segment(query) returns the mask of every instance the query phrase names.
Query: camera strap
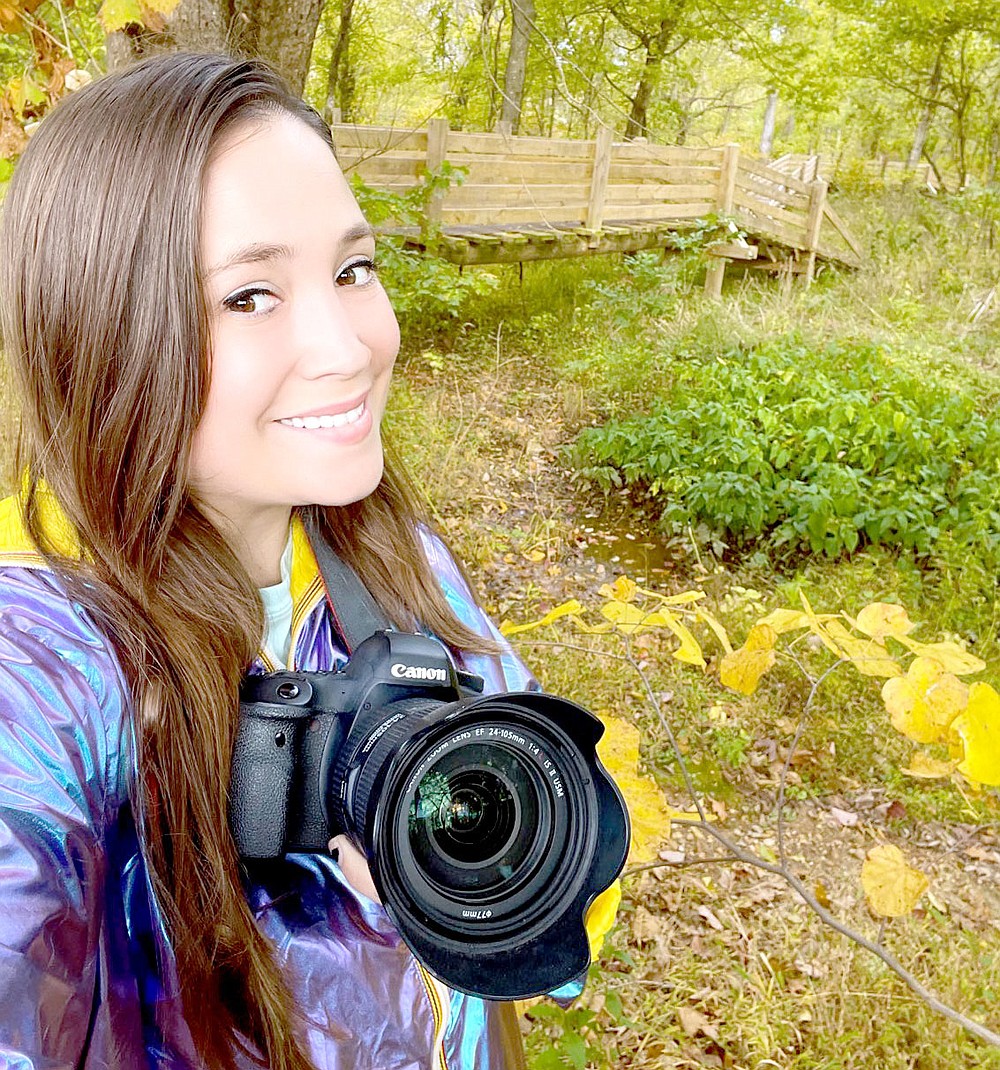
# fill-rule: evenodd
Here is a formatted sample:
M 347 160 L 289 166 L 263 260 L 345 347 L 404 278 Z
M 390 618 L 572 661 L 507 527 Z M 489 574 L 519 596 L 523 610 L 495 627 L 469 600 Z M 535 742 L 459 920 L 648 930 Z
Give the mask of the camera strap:
M 318 521 L 313 513 L 306 513 L 302 518 L 326 591 L 328 603 L 339 631 L 350 653 L 367 638 L 379 630 L 394 630 L 390 622 L 353 569 L 342 560 L 330 546 L 322 532 Z

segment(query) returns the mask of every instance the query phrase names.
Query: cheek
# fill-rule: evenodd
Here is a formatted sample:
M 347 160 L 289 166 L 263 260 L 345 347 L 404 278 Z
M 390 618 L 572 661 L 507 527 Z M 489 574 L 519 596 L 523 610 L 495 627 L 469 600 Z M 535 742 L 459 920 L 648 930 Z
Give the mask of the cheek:
M 372 309 L 372 314 L 368 320 L 367 341 L 375 359 L 381 364 L 383 371 L 391 371 L 400 347 L 400 333 L 398 323 L 387 295 L 381 290 L 377 307 Z

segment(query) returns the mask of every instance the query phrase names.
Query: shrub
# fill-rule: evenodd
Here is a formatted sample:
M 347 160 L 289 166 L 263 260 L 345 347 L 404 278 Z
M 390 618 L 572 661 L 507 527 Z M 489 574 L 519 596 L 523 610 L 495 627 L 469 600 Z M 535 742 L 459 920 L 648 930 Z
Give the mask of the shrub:
M 652 501 L 667 527 L 675 531 L 706 524 L 713 536 L 743 546 L 758 540 L 789 550 L 806 549 L 832 557 L 870 542 L 932 553 L 944 535 L 1000 560 L 1000 510 L 996 492 L 1000 475 L 1000 414 L 978 412 L 975 396 L 899 371 L 884 348 L 868 342 L 831 344 L 818 353 L 789 336 L 714 358 L 690 358 L 677 368 L 674 395 L 645 415 L 582 431 L 571 452 L 582 477 L 606 489 L 626 486 Z

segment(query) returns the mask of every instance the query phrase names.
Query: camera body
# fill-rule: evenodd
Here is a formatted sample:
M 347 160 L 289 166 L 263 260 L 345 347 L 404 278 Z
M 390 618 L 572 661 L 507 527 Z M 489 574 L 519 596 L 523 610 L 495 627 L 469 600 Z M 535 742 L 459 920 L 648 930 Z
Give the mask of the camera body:
M 444 645 L 423 635 L 378 630 L 358 645 L 343 671 L 273 673 L 244 679 L 230 784 L 230 824 L 241 857 L 251 865 L 298 851 L 326 852 L 332 836 L 345 832 L 364 852 L 379 896 L 404 941 L 423 966 L 453 988 L 488 999 L 521 999 L 551 991 L 583 974 L 591 961 L 584 919 L 589 904 L 622 871 L 629 842 L 629 820 L 622 796 L 597 757 L 596 744 L 605 729 L 599 720 L 577 704 L 536 690 L 482 696 L 483 680 L 458 670 Z
M 456 670 L 448 651 L 438 641 L 418 634 L 381 630 L 359 645 L 344 670 L 320 672 L 283 671 L 244 678 L 240 697 L 241 715 L 234 749 L 230 796 L 230 823 L 241 858 L 272 859 L 294 851 L 326 852 L 331 838 L 340 833 L 356 834 L 349 821 L 351 796 L 359 774 L 345 778 L 331 790 L 335 768 L 358 751 L 366 753 L 380 736 L 413 708 L 405 700 L 418 699 L 442 704 L 476 696 L 483 688 L 482 678 Z

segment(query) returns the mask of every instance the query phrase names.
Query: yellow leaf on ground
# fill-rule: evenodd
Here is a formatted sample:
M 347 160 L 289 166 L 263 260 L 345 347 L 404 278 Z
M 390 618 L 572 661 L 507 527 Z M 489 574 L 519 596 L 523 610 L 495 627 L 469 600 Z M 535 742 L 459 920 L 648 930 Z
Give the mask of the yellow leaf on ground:
M 952 722 L 952 729 L 961 739 L 964 746 L 964 757 L 958 766 L 959 770 L 972 781 L 993 786 L 1000 785 L 1000 696 L 988 683 L 973 683 L 970 689 L 967 709 Z
M 958 764 L 957 760 L 945 761 L 936 758 L 922 751 L 915 751 L 911 757 L 909 766 L 901 771 L 906 775 L 919 779 L 940 779 L 950 777 Z
M 757 688 L 760 678 L 774 663 L 776 659 L 774 648 L 776 637 L 774 630 L 768 624 L 757 624 L 751 630 L 742 648 L 725 655 L 720 664 L 720 681 L 726 686 L 746 695 L 752 694 Z
M 902 677 L 903 671 L 896 660 L 888 652 L 883 643 L 874 639 L 859 639 L 838 621 L 832 620 L 826 625 L 827 633 L 840 649 L 843 657 L 848 658 L 862 675 L 878 677 Z
M 905 608 L 898 605 L 880 602 L 875 602 L 862 609 L 857 617 L 856 623 L 859 630 L 876 640 L 881 640 L 888 636 L 896 637 L 908 634 L 915 625 L 909 619 Z
M 882 690 L 882 696 L 894 728 L 902 734 L 918 743 L 931 743 L 943 741 L 952 722 L 968 703 L 969 690 L 957 677 L 944 671 L 942 664 L 934 658 L 918 657 L 911 662 L 905 677 L 888 680 Z
M 632 841 L 628 859 L 630 864 L 640 864 L 654 861 L 662 844 L 668 840 L 670 832 L 670 811 L 659 788 L 653 779 L 638 772 L 640 733 L 634 726 L 624 720 L 605 714 L 599 714 L 600 719 L 605 727 L 605 732 L 597 746 L 598 755 L 625 798 L 632 824 Z
M 982 671 L 986 666 L 985 662 L 954 642 L 949 641 L 926 644 L 918 642 L 902 635 L 894 636 L 919 657 L 932 658 L 940 662 L 945 671 L 958 675 L 968 675 Z
M 861 881 L 870 909 L 879 916 L 896 917 L 910 914 L 920 897 L 929 887 L 929 881 L 923 873 L 908 864 L 899 848 L 891 845 L 882 845 L 870 849 L 862 866 Z
M 603 597 L 620 602 L 633 602 L 638 589 L 636 583 L 623 574 L 615 580 L 613 584 L 603 584 L 599 589 L 599 594 Z
M 144 5 L 152 10 L 164 15 L 170 15 L 177 6 L 180 0 L 143 0 Z

